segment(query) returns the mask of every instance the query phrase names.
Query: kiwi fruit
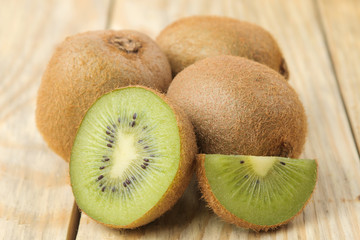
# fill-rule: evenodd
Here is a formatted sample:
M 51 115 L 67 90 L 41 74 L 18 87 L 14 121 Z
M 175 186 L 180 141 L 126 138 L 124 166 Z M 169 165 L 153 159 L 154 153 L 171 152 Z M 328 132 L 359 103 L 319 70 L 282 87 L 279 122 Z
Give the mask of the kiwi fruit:
M 78 207 L 85 213 L 96 221 L 115 228 L 134 228 L 149 223 L 161 215 L 175 203 L 183 193 L 189 182 L 193 172 L 195 155 L 197 151 L 195 136 L 192 126 L 184 113 L 163 95 L 150 89 L 137 86 L 132 86 L 115 90 L 100 97 L 87 112 L 78 130 L 71 153 L 70 168 L 70 176 L 72 189 Z
M 36 111 L 36 122 L 39 130 L 50 148 L 67 161 L 69 161 L 71 149 L 73 144 L 77 129 L 85 113 L 94 101 L 105 93 L 117 88 L 132 85 L 144 85 L 165 93 L 172 79 L 170 66 L 166 57 L 155 42 L 147 36 L 139 32 L 127 30 L 121 31 L 105 30 L 87 32 L 68 37 L 57 47 L 43 75 L 41 84 L 38 93 Z
M 166 27 L 159 35 L 156 40 L 169 59 L 171 65 L 173 77 L 186 67 L 201 59 L 208 57 L 220 55 L 229 55 L 245 57 L 266 65 L 278 72 L 287 79 L 289 78 L 289 73 L 286 62 L 277 43 L 269 32 L 257 25 L 231 18 L 215 16 L 194 16 L 192 17 L 182 18 Z
M 206 201 L 216 214 L 226 221 L 240 227 L 252 229 L 256 231 L 267 231 L 278 227 L 289 222 L 293 218 L 301 212 L 311 197 L 315 187 L 317 179 L 317 164 L 316 160 L 304 159 L 294 159 L 278 157 L 247 156 L 241 155 L 210 155 L 199 154 L 197 157 L 197 175 L 200 188 Z
M 231 154 L 265 156 L 278 156 L 296 158 L 301 154 L 307 131 L 307 122 L 304 109 L 295 91 L 281 75 L 272 69 L 264 65 L 245 58 L 233 56 L 216 56 L 201 60 L 183 70 L 173 80 L 168 90 L 167 96 L 176 102 L 187 114 L 194 127 L 200 152 L 210 154 Z

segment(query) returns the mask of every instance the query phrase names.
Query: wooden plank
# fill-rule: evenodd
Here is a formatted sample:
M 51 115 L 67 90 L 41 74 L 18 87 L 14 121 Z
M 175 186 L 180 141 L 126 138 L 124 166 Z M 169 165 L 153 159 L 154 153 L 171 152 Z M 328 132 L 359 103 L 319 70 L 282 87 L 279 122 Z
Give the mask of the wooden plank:
M 18 0 L 16 1 L 1 1 L 0 5 L 0 52 L 0 167 L 0 239 L 64 239 L 68 236 L 73 237 L 67 230 L 75 231 L 69 225 L 74 201 L 68 179 L 68 164 L 49 150 L 36 129 L 34 116 L 37 90 L 40 84 L 41 76 L 52 53 L 56 44 L 63 40 L 66 36 L 81 31 L 105 27 L 109 1 L 67 1 Z
M 338 0 L 316 0 L 319 7 L 320 15 L 327 41 L 337 78 L 351 124 L 355 139 L 357 143 L 358 151 L 360 151 L 360 70 L 359 66 L 360 58 L 360 28 L 359 24 L 360 20 L 360 2 L 356 0 L 346 0 L 342 1 Z
M 360 169 L 359 158 L 331 64 L 318 18 L 317 10 L 312 0 L 295 1 L 278 0 L 270 1 L 195 1 L 150 1 L 124 1 L 116 2 L 110 28 L 130 28 L 145 32 L 154 38 L 161 29 L 171 22 L 181 17 L 196 14 L 215 14 L 228 16 L 257 23 L 270 31 L 279 42 L 288 63 L 291 74 L 290 83 L 298 92 L 307 112 L 309 125 L 308 138 L 303 156 L 305 158 L 317 158 L 319 162 L 319 179 L 315 194 L 303 213 L 298 216 L 286 226 L 274 232 L 258 234 L 232 226 L 223 222 L 207 209 L 202 201 L 197 200 L 199 196 L 195 184 L 191 186 L 173 209 L 155 222 L 136 230 L 117 231 L 96 223 L 83 214 L 81 218 L 78 235 L 78 239 L 86 239 L 90 237 L 112 239 L 240 239 L 244 238 L 255 239 L 360 239 Z

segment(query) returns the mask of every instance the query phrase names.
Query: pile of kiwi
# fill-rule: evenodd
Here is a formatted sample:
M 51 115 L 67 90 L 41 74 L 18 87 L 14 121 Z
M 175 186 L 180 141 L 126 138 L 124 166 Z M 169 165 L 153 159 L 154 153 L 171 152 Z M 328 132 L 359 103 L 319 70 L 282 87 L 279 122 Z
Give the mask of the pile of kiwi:
M 199 187 L 208 206 L 221 218 L 240 227 L 261 231 L 267 231 L 285 224 L 301 212 L 311 197 L 317 181 L 317 161 L 310 159 L 298 159 L 304 146 L 307 130 L 307 121 L 304 109 L 297 94 L 288 82 L 289 74 L 285 60 L 278 45 L 270 33 L 256 25 L 230 18 L 209 16 L 199 16 L 181 19 L 166 27 L 154 41 L 144 34 L 134 31 L 118 31 L 108 30 L 87 32 L 68 37 L 56 49 L 44 73 L 37 98 L 36 125 L 50 148 L 69 163 L 71 186 L 78 207 L 86 214 L 98 222 L 114 228 L 135 228 L 153 221 L 173 206 L 184 192 L 192 176 L 196 172 Z

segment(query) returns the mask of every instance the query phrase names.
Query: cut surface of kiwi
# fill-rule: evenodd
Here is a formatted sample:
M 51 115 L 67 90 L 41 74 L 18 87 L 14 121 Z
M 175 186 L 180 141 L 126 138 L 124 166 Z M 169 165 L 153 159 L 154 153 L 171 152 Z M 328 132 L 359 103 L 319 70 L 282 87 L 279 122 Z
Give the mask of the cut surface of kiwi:
M 115 227 L 136 227 L 144 224 L 154 219 L 160 215 L 175 202 L 185 188 L 190 178 L 192 162 L 195 152 L 195 137 L 187 122 L 179 119 L 179 114 L 166 102 L 162 96 L 151 90 L 139 87 L 130 87 L 110 92 L 99 98 L 86 114 L 79 128 L 72 150 L 70 164 L 70 173 L 72 189 L 79 208 L 96 221 Z
M 310 198 L 314 190 L 317 179 L 317 164 L 316 160 L 304 159 L 294 159 L 278 157 L 269 157 L 234 155 L 207 155 L 199 154 L 197 161 L 197 170 L 200 186 L 205 198 L 212 209 L 221 217 L 228 221 L 241 227 L 250 228 L 257 231 L 271 229 L 286 223 L 299 213 L 300 213 Z

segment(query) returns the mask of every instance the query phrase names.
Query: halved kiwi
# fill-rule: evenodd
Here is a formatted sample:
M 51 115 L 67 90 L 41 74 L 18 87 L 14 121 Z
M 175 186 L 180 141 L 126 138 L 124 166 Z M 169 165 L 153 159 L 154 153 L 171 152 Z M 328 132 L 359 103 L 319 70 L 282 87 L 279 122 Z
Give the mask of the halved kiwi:
M 139 87 L 128 87 L 116 90 L 104 95 L 96 101 L 86 114 L 80 126 L 71 152 L 70 171 L 72 190 L 79 208 L 89 216 L 99 222 L 115 228 L 134 228 L 150 222 L 161 215 L 173 205 L 183 193 L 190 180 L 193 170 L 193 161 L 197 150 L 194 132 L 190 123 L 180 109 L 168 102 L 165 96 L 147 88 Z
M 316 160 L 303 159 L 294 159 L 278 157 L 269 157 L 234 155 L 209 155 L 199 154 L 197 157 L 197 174 L 201 190 L 205 199 L 214 212 L 226 221 L 241 227 L 248 228 L 258 231 L 262 230 L 266 231 L 287 223 L 298 214 L 301 212 L 309 200 L 314 190 L 317 179 L 317 164 Z

